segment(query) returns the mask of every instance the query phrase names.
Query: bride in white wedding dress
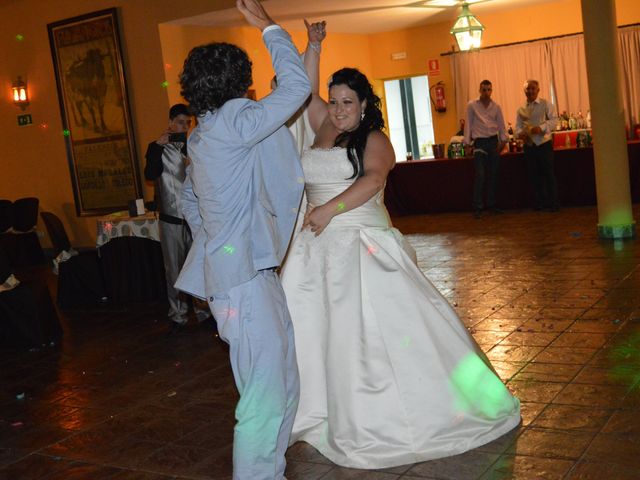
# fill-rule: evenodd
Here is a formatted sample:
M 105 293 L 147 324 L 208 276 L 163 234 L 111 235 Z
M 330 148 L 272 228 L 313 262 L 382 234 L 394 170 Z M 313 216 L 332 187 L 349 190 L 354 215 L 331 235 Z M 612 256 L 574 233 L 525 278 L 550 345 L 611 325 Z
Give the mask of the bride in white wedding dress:
M 305 152 L 302 159 L 306 183 L 307 210 L 302 230 L 296 233 L 281 275 L 294 327 L 301 388 L 301 395 L 291 441 L 306 441 L 334 463 L 348 467 L 377 469 L 455 455 L 492 441 L 517 426 L 520 421 L 519 401 L 509 393 L 450 305 L 415 265 L 415 254 L 398 230 L 392 228 L 381 196 L 386 178 L 396 159 L 388 138 L 382 133 L 383 121 L 378 99 L 365 76 L 355 69 L 341 69 L 330 80 L 328 105 L 317 94 L 317 64 L 310 75 L 315 92 L 307 113 L 316 137 L 313 147 Z

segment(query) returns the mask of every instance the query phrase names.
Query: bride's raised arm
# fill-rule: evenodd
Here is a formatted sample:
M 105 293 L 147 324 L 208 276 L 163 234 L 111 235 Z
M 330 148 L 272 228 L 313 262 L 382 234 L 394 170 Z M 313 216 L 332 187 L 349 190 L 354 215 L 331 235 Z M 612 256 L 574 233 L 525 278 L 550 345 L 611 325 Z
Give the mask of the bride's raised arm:
M 304 58 L 304 64 L 306 71 L 311 83 L 312 98 L 307 110 L 310 125 L 314 133 L 318 133 L 321 126 L 327 116 L 327 103 L 319 96 L 319 69 L 320 55 L 322 43 L 326 36 L 326 22 L 322 21 L 309 24 L 306 19 L 304 21 L 308 35 L 308 43 Z

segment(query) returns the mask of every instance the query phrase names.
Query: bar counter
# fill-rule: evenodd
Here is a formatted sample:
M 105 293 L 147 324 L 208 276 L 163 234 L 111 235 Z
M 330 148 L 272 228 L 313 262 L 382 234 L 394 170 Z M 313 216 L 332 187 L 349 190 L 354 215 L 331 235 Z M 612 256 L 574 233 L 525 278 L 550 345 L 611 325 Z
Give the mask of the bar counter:
M 473 187 L 474 170 L 472 157 L 452 159 L 417 160 L 408 162 L 399 162 L 389 174 L 385 191 L 385 203 L 392 216 L 400 216 L 446 212 L 471 211 L 471 202 Z M 555 169 L 558 186 L 558 194 L 561 207 L 592 205 L 596 205 L 595 179 L 593 149 L 589 148 L 565 148 L 555 149 Z M 497 207 L 504 209 L 524 209 L 533 207 L 533 194 L 528 177 L 526 164 L 523 153 L 505 153 L 501 155 L 497 192 Z M 640 140 L 628 141 L 631 193 L 633 203 L 640 202 Z

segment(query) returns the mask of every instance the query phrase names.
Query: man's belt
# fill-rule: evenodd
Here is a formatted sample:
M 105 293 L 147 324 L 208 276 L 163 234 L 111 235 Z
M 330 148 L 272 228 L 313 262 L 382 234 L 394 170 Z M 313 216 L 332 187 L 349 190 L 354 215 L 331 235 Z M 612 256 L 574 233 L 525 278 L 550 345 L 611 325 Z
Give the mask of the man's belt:
M 187 223 L 185 219 L 162 213 L 159 213 L 159 219 L 164 222 L 171 224 L 178 225 L 187 225 Z

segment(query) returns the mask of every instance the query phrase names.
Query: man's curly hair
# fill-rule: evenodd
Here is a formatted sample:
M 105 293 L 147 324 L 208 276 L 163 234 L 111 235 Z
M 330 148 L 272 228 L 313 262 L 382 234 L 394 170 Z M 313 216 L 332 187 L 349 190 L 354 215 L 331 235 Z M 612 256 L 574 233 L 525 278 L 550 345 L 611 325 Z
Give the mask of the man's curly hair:
M 183 70 L 180 75 L 181 95 L 188 101 L 190 111 L 195 115 L 199 116 L 219 108 L 230 99 L 243 97 L 252 83 L 251 62 L 245 52 L 237 46 L 226 43 L 213 43 L 193 48 L 189 53 L 184 63 Z

